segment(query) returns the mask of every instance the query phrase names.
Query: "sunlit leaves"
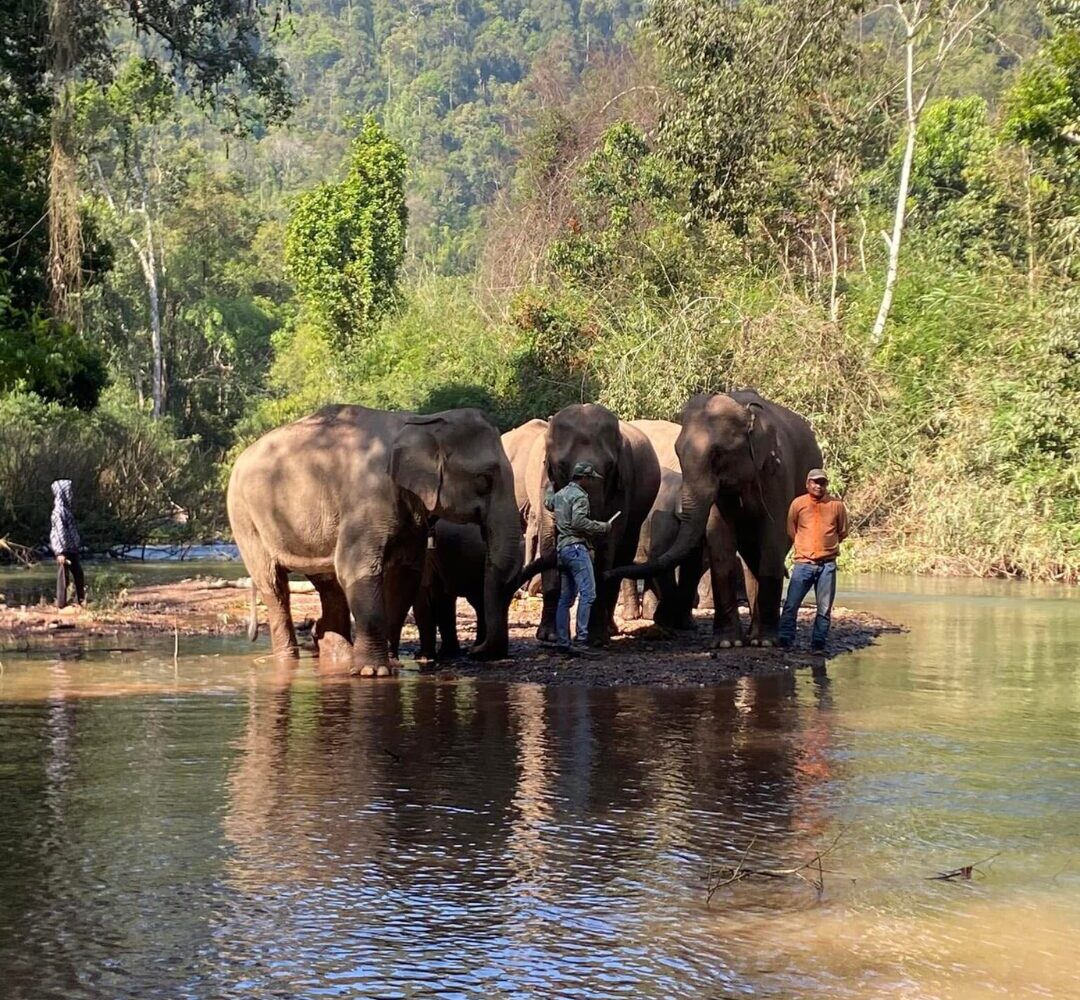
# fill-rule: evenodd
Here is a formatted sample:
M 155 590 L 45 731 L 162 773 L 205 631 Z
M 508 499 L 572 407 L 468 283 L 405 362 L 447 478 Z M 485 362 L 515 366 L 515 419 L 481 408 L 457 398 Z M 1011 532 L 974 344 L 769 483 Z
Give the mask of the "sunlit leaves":
M 404 197 L 406 158 L 401 146 L 389 138 L 373 117 L 368 117 L 353 142 L 348 171 L 343 181 L 323 184 L 298 199 L 290 218 L 285 244 L 286 267 L 306 310 L 325 321 L 335 345 L 347 348 L 354 337 L 366 334 L 390 305 L 404 255 L 407 215 Z

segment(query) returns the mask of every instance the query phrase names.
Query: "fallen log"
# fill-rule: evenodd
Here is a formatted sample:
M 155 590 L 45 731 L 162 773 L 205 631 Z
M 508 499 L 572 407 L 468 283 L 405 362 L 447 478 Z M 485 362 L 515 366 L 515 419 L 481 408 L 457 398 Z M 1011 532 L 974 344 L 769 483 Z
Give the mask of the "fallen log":
M 229 589 L 248 590 L 252 585 L 251 577 L 241 577 L 236 579 L 208 578 L 203 583 L 204 589 Z M 289 592 L 295 594 L 309 594 L 315 592 L 315 587 L 309 580 L 289 580 Z

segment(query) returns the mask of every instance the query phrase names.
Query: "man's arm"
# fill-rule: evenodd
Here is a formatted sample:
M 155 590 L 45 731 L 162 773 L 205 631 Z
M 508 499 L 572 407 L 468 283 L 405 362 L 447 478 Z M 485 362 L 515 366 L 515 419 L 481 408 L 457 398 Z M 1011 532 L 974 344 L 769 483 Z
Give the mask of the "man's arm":
M 849 533 L 849 520 L 846 506 L 843 501 L 839 501 L 839 511 L 837 521 L 837 525 L 838 537 L 841 542 L 845 540 Z
M 584 496 L 577 496 L 571 501 L 570 520 L 570 529 L 575 533 L 585 535 L 599 535 L 607 533 L 609 529 L 608 522 L 592 520 L 589 516 L 590 509 L 588 499 Z
M 543 507 L 550 512 L 554 512 L 554 502 L 555 492 L 553 486 L 549 485 L 545 493 L 543 500 Z
M 796 536 L 798 515 L 800 507 L 800 498 L 795 498 L 789 507 L 787 518 L 787 533 L 793 542 Z

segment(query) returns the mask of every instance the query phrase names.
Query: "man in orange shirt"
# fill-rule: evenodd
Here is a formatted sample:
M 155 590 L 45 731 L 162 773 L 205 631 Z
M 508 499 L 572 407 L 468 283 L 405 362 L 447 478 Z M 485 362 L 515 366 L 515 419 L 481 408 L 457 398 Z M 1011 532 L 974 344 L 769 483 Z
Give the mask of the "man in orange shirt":
M 814 588 L 817 608 L 811 639 L 811 651 L 824 652 L 836 590 L 836 561 L 840 544 L 848 535 L 848 517 L 844 502 L 828 495 L 828 477 L 823 469 L 813 469 L 808 474 L 806 484 L 807 493 L 796 498 L 789 508 L 787 530 L 794 543 L 794 564 L 779 625 L 779 646 L 790 647 L 795 639 L 798 609 L 809 590 Z

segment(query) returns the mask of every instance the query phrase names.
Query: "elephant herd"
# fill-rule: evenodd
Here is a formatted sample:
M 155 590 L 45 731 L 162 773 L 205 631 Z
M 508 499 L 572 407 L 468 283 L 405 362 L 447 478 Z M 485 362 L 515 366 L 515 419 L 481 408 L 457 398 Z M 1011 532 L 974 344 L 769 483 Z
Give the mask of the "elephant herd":
M 592 517 L 602 521 L 621 511 L 612 533 L 598 540 L 595 557 L 598 591 L 590 626 L 592 641 L 603 643 L 613 634 L 620 587 L 627 617 L 639 615 L 638 579 L 655 601 L 655 622 L 673 629 L 689 628 L 703 574 L 712 585 L 715 645 L 725 647 L 743 644 L 736 594 L 742 581 L 750 608 L 750 643 L 775 643 L 788 540 L 785 521 L 790 502 L 803 491 L 807 472 L 823 463 L 813 432 L 804 418 L 750 390 L 692 397 L 678 423 L 651 420 L 625 421 L 598 404 L 573 404 L 545 420 L 535 419 L 502 435 L 479 410 L 458 408 L 429 416 L 336 405 L 267 433 L 241 453 L 232 471 L 226 498 L 230 523 L 253 584 L 251 638 L 256 636 L 256 596 L 266 604 L 273 651 L 297 656 L 298 644 L 290 612 L 289 572 L 307 576 L 319 594 L 322 612 L 312 634 L 317 654 L 347 657 L 361 675 L 386 675 L 396 658 L 405 617 L 413 610 L 423 659 L 457 656 L 456 600 L 463 596 L 477 611 L 477 639 L 469 654 L 482 660 L 509 655 L 509 606 L 515 591 L 539 574 L 544 604 L 537 639 L 553 642 L 559 589 L 553 518 L 541 502 L 549 486 L 564 487 L 576 462 L 589 461 L 604 478 L 587 482 Z

